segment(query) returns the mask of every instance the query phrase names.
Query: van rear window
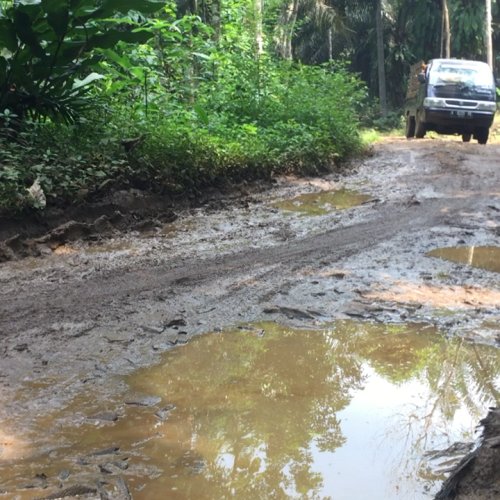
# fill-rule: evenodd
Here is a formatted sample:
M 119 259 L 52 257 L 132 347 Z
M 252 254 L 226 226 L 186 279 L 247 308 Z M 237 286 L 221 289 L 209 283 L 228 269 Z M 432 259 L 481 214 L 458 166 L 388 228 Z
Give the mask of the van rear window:
M 446 63 L 440 63 L 432 67 L 429 76 L 429 84 L 436 86 L 437 85 L 462 84 L 480 86 L 490 86 L 494 85 L 492 73 L 488 65 L 462 65 Z

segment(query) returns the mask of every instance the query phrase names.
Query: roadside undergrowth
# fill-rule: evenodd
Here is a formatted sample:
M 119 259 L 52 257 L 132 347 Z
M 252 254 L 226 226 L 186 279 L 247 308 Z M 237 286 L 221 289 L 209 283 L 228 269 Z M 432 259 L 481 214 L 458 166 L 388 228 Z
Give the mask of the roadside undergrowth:
M 6 214 L 84 202 L 90 198 L 102 196 L 114 189 L 138 188 L 157 193 L 194 193 L 220 183 L 267 178 L 280 173 L 315 174 L 330 169 L 352 155 L 361 152 L 364 143 L 358 130 L 358 109 L 364 97 L 364 90 L 357 79 L 340 68 L 290 67 L 279 71 L 275 65 L 265 89 L 258 92 L 252 85 L 235 89 L 221 78 L 198 92 L 199 97 L 194 101 L 182 102 L 159 96 L 153 107 L 129 102 L 126 94 L 107 99 L 100 98 L 100 104 L 73 124 L 27 123 L 21 131 L 7 131 L 0 139 L 0 213 Z M 36 183 L 38 194 L 28 189 Z

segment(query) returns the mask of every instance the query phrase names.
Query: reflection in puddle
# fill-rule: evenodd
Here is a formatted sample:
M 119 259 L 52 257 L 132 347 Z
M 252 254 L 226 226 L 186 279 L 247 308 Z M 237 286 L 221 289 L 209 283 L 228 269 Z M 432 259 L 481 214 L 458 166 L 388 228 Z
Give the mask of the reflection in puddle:
M 248 329 L 200 336 L 185 346 L 166 353 L 163 364 L 139 371 L 127 379 L 133 398 L 137 395 L 160 396 L 161 402 L 153 406 L 125 404 L 129 397 L 98 403 L 92 394 L 79 397 L 61 414 L 40 419 L 38 426 L 25 434 L 39 451 L 36 457 L 26 455 L 25 461 L 0 461 L 0 481 L 7 492 L 18 492 L 33 476 L 46 477 L 50 493 L 57 488 L 62 470 L 72 471 L 65 485 L 95 483 L 101 472 L 109 485 L 117 484 L 118 477 L 124 478 L 134 499 L 184 498 L 245 498 L 332 497 L 338 499 L 369 498 L 399 499 L 428 498 L 435 493 L 454 459 L 456 463 L 464 453 L 437 453 L 458 441 L 472 441 L 476 436 L 474 427 L 490 406 L 499 402 L 500 351 L 491 347 L 471 345 L 459 340 L 446 340 L 432 328 L 420 325 L 375 325 L 348 321 L 336 323 L 325 330 L 294 330 L 271 323 L 257 324 Z M 70 422 L 78 414 L 89 416 L 115 410 L 120 419 L 101 423 L 88 419 L 78 426 Z M 94 451 L 108 448 L 98 456 Z M 25 498 L 33 498 L 33 488 Z
M 491 271 L 500 272 L 500 247 L 492 246 L 477 247 L 473 246 L 471 247 L 457 247 L 441 248 L 430 251 L 427 255 L 432 257 L 436 257 L 452 261 L 454 262 L 466 264 Z
M 308 215 L 324 215 L 335 210 L 350 208 L 361 204 L 369 200 L 372 197 L 353 191 L 342 189 L 333 191 L 324 191 L 317 193 L 307 193 L 292 199 L 276 202 L 274 206 L 283 210 L 298 212 Z

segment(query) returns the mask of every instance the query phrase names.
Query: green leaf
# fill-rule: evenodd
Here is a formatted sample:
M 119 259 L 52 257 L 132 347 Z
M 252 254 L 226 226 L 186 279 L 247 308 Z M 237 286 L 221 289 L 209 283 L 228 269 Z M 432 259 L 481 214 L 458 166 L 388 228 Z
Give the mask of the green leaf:
M 202 53 L 197 52 L 193 52 L 192 55 L 201 59 L 208 60 L 210 59 L 210 56 L 207 55 Z
M 35 55 L 42 58 L 46 55 L 41 46 L 37 36 L 32 27 L 32 22 L 30 16 L 25 12 L 18 9 L 14 13 L 14 26 L 17 36 L 24 44 L 28 45 Z
M 86 41 L 77 41 L 67 40 L 64 44 L 60 51 L 60 55 L 59 64 L 68 64 L 81 56 L 84 52 L 86 48 Z
M 18 46 L 17 41 L 15 29 L 14 25 L 11 20 L 7 19 L 0 19 L 0 48 L 6 48 L 11 52 L 15 52 Z
M 143 69 L 139 67 L 132 67 L 134 68 L 130 68 L 130 73 L 140 80 L 141 82 L 144 80 L 145 74 Z
M 8 68 L 7 62 L 4 58 L 0 56 L 0 85 L 4 84 L 6 79 L 7 73 L 7 66 Z
M 109 30 L 105 33 L 95 35 L 89 39 L 88 44 L 89 42 L 88 48 L 99 48 L 106 49 L 113 48 L 119 41 L 123 41 L 127 43 L 144 43 L 152 37 L 151 33 L 145 32 L 138 32 L 111 30 Z
M 47 22 L 59 38 L 63 37 L 67 33 L 69 20 L 69 0 L 42 0 L 41 4 L 44 11 L 47 15 Z
M 124 13 L 131 11 L 137 11 L 146 14 L 157 12 L 159 10 L 165 5 L 165 1 L 159 0 L 104 0 L 101 7 L 102 17 L 113 14 L 117 12 Z
M 121 55 L 111 49 L 104 49 L 100 52 L 108 59 L 115 63 L 121 67 L 127 70 L 134 66 L 133 65 L 129 58 L 124 55 Z
M 105 78 L 104 77 L 104 75 L 94 72 L 92 73 L 91 73 L 86 77 L 83 80 L 75 79 L 72 89 L 76 90 L 89 85 L 91 83 L 97 80 Z
M 209 123 L 209 118 L 207 113 L 206 112 L 200 105 L 196 104 L 194 107 L 194 110 L 198 118 L 204 125 L 208 125 Z
M 127 13 L 133 11 L 149 14 L 159 11 L 165 5 L 165 1 L 161 0 L 103 0 L 97 9 L 95 3 L 87 0 L 71 0 L 71 7 L 74 12 L 76 18 L 74 24 L 84 23 L 90 19 L 102 19 L 111 17 L 118 13 Z

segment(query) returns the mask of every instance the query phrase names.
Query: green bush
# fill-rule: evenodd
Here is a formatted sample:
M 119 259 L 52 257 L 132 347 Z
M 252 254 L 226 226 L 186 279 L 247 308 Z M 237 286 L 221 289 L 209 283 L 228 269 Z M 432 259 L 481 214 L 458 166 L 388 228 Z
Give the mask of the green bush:
M 195 191 L 224 179 L 235 180 L 246 178 L 266 177 L 279 172 L 315 173 L 325 170 L 361 148 L 361 140 L 357 130 L 357 107 L 365 94 L 358 81 L 342 69 L 293 66 L 269 62 L 266 89 L 257 100 L 252 81 L 240 93 L 240 99 L 230 100 L 230 94 L 225 95 L 229 105 L 224 106 L 220 96 L 213 93 L 213 82 L 199 88 L 200 99 L 191 103 L 183 103 L 171 98 L 158 100 L 146 115 L 140 102 L 130 106 L 128 95 L 113 95 L 107 104 L 73 125 L 57 125 L 50 123 L 33 123 L 14 141 L 0 138 L 0 210 L 18 210 L 30 205 L 26 190 L 37 178 L 50 205 L 75 202 L 114 186 L 135 186 L 159 192 L 174 192 Z M 121 144 L 128 139 L 133 146 L 127 153 Z M 239 74 L 232 67 L 233 76 Z
M 196 15 L 179 15 L 176 1 L 149 0 L 118 2 L 113 1 L 61 0 L 57 9 L 49 1 L 16 3 L 0 13 L 0 24 L 5 32 L 0 38 L 0 212 L 22 210 L 28 207 L 40 208 L 26 191 L 35 182 L 40 185 L 49 205 L 63 205 L 80 201 L 113 188 L 133 186 L 160 192 L 196 191 L 220 181 L 265 177 L 281 172 L 318 173 L 361 149 L 361 141 L 358 131 L 358 114 L 367 96 L 359 80 L 340 65 L 306 66 L 280 60 L 256 52 L 253 4 L 241 2 L 222 5 L 218 26 Z M 42 123 L 30 122 L 29 118 L 46 120 Z
M 33 205 L 27 193 L 27 189 L 37 178 L 50 205 L 61 205 L 82 200 L 92 193 L 101 190 L 112 179 L 120 179 L 124 181 L 130 174 L 127 160 L 119 143 L 114 139 L 106 136 L 104 124 L 97 128 L 95 122 L 69 126 L 57 126 L 49 122 L 26 124 L 24 131 L 17 135 L 16 140 L 0 136 L 0 212 L 20 211 Z
M 190 79 L 163 87 L 161 53 L 142 45 L 127 53 L 127 59 L 108 51 L 111 59 L 102 63 L 109 76 L 101 81 L 94 97 L 95 106 L 71 124 L 27 123 L 21 133 L 16 129 L 16 140 L 12 141 L 5 126 L 0 153 L 0 210 L 20 210 L 33 204 L 25 191 L 37 178 L 50 205 L 75 202 L 113 187 L 134 186 L 160 192 L 196 191 L 221 180 L 264 177 L 280 172 L 318 173 L 360 150 L 362 142 L 358 132 L 358 112 L 365 100 L 365 90 L 356 77 L 339 65 L 305 66 L 254 55 L 251 45 L 244 45 L 224 53 L 215 51 L 205 58 L 196 55 L 196 62 L 185 58 L 187 47 L 182 48 L 182 63 Z M 199 32 L 199 21 L 188 18 L 183 29 Z M 150 70 L 137 73 L 145 57 Z M 196 47 L 204 47 L 203 34 L 198 37 Z M 4 124 L 8 124 L 10 117 L 4 116 Z

